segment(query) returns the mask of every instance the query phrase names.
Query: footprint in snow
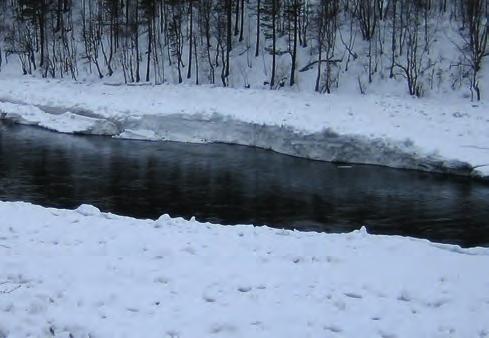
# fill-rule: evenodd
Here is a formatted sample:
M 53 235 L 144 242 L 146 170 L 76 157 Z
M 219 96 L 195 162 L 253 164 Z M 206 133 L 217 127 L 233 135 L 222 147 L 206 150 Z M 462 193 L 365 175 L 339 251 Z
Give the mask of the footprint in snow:
M 355 293 L 350 292 L 346 292 L 345 294 L 344 292 L 344 295 L 350 298 L 358 299 L 362 299 L 363 297 L 362 295 Z
M 295 264 L 301 263 L 304 259 L 302 258 L 304 257 L 294 257 L 293 259 L 292 257 L 292 262 Z
M 439 308 L 444 305 L 448 303 L 451 300 L 447 299 L 437 299 L 437 300 L 426 302 L 424 304 L 425 306 L 433 308 Z
M 171 338 L 178 338 L 180 337 L 180 333 L 177 331 L 174 330 L 170 330 L 166 332 L 166 337 Z
M 411 308 L 411 312 L 414 316 L 415 315 L 419 313 L 419 310 L 415 308 Z
M 215 324 L 211 326 L 210 330 L 209 330 L 211 334 L 217 334 L 221 333 L 225 335 L 225 336 L 229 336 L 232 333 L 236 332 L 237 328 L 233 325 L 225 323 L 218 323 L 220 324 Z
M 406 291 L 404 289 L 397 298 L 397 300 L 405 302 L 410 302 L 412 299 L 411 295 Z
M 154 283 L 158 283 L 166 285 L 169 284 L 170 280 L 170 279 L 164 276 L 159 276 L 154 279 Z
M 437 331 L 443 334 L 454 335 L 456 331 L 453 327 L 445 326 L 439 326 Z
M 338 326 L 334 325 L 326 325 L 328 326 L 324 326 L 323 329 L 326 330 L 330 331 L 334 333 L 340 333 L 344 330 Z
M 330 263 L 339 263 L 342 261 L 338 258 L 333 256 L 327 256 L 326 259 L 327 262 Z
M 257 320 L 252 322 L 251 321 L 250 325 L 258 327 L 262 329 L 264 329 L 264 325 L 262 321 Z
M 196 251 L 193 247 L 189 246 L 187 246 L 183 248 L 182 251 L 187 253 L 191 255 L 196 255 Z
M 252 287 L 248 286 L 240 286 L 240 288 L 239 286 L 237 290 L 240 292 L 245 293 L 246 293 L 252 290 Z
M 397 335 L 393 333 L 388 333 L 381 331 L 380 330 L 379 335 L 383 338 L 397 338 Z
M 7 312 L 14 312 L 16 309 L 14 304 L 12 303 L 3 304 L 1 308 L 0 306 L 0 311 Z M 2 337 L 1 335 L 0 333 L 0 337 Z M 1 329 L 0 332 L 1 334 Z
M 210 303 L 214 303 L 216 302 L 216 298 L 210 295 L 204 294 L 202 297 L 204 301 Z
M 205 302 L 210 303 L 215 303 L 217 300 L 217 294 L 219 294 L 223 292 L 219 289 L 216 290 L 216 288 L 211 286 L 212 287 L 210 287 L 203 291 L 202 298 Z

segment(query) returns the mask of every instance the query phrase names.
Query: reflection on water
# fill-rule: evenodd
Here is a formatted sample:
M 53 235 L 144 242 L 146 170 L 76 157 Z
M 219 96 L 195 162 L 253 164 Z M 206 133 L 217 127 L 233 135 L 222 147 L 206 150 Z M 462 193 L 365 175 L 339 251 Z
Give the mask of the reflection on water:
M 489 245 L 489 186 L 466 179 L 370 166 L 339 167 L 333 164 L 304 160 L 257 149 L 219 144 L 199 145 L 163 142 L 158 143 L 116 140 L 108 138 L 76 136 L 53 133 L 36 128 L 0 124 L 0 200 L 23 200 L 46 206 L 73 208 L 82 203 L 93 204 L 102 210 L 137 217 L 156 218 L 165 213 L 186 218 L 194 216 L 199 220 L 227 224 L 238 223 L 331 232 L 347 232 L 366 224 L 371 233 L 407 235 L 466 246 Z

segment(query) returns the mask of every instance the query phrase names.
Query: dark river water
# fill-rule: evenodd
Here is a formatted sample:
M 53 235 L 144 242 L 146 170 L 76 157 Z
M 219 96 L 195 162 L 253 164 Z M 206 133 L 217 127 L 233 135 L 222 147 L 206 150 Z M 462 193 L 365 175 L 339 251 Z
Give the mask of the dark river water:
M 335 164 L 305 160 L 258 149 L 220 144 L 201 145 L 164 142 L 159 143 L 119 140 L 104 137 L 64 135 L 35 128 L 0 123 L 0 200 L 23 201 L 60 208 L 74 208 L 83 203 L 92 204 L 104 211 L 142 218 L 156 218 L 165 213 L 186 218 L 194 216 L 199 220 L 229 225 L 236 224 L 268 225 L 272 227 L 330 232 L 348 232 L 366 225 L 370 233 L 406 235 L 465 246 L 489 245 L 489 185 L 462 178 L 360 165 L 345 167 Z

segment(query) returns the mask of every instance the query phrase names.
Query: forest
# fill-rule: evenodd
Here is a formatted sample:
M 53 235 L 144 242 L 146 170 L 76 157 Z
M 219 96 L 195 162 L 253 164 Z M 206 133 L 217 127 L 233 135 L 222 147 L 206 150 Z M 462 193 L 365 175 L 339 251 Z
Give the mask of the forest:
M 488 38 L 488 0 L 0 0 L 0 69 L 15 60 L 19 72 L 50 78 L 71 78 L 75 80 L 91 77 L 103 79 L 117 78 L 126 83 L 188 83 L 250 88 L 261 87 L 276 89 L 288 86 L 296 86 L 323 93 L 331 93 L 343 86 L 365 94 L 373 84 L 391 80 L 401 83 L 409 95 L 422 96 L 428 93 L 464 89 L 472 100 L 480 100 Z

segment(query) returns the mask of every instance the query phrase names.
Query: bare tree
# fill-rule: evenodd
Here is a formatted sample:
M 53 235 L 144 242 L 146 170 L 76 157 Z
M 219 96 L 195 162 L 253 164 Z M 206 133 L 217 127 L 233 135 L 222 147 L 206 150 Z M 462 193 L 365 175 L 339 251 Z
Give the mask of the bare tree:
M 423 86 L 422 77 L 428 70 L 433 68 L 434 62 L 430 59 L 426 57 L 429 52 L 430 42 L 429 40 L 422 41 L 421 32 L 421 20 L 422 12 L 427 4 L 423 0 L 419 0 L 415 3 L 404 7 L 406 20 L 406 24 L 404 28 L 406 38 L 404 47 L 405 53 L 404 62 L 398 61 L 395 62 L 395 67 L 401 71 L 401 75 L 405 78 L 408 86 L 409 94 L 414 95 L 419 97 L 423 95 Z
M 461 31 L 461 36 L 464 42 L 464 46 L 460 48 L 465 63 L 468 64 L 471 70 L 471 77 L 470 86 L 471 92 L 475 91 L 477 100 L 481 100 L 479 77 L 479 73 L 482 65 L 482 61 L 488 54 L 487 50 L 488 36 L 488 13 L 488 4 L 487 0 L 465 0 L 463 2 L 464 26 Z
M 334 60 L 334 55 L 337 30 L 338 30 L 337 19 L 339 11 L 339 0 L 325 0 L 318 3 L 314 17 L 316 36 L 316 41 L 318 48 L 317 73 L 315 87 L 315 91 L 331 93 L 332 77 L 332 66 L 339 60 Z M 324 84 L 321 87 L 321 78 L 324 76 Z M 325 65 L 324 74 L 322 66 L 323 62 Z

